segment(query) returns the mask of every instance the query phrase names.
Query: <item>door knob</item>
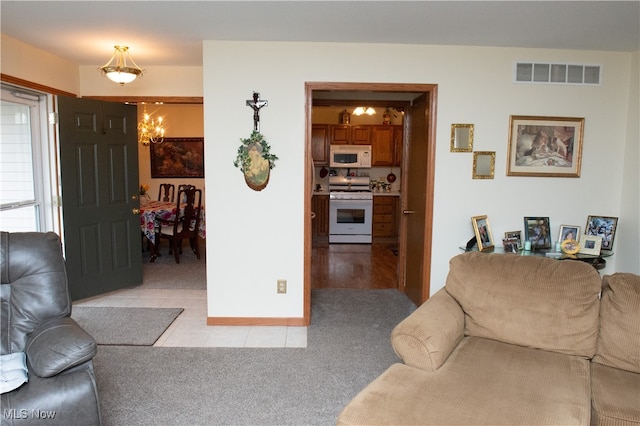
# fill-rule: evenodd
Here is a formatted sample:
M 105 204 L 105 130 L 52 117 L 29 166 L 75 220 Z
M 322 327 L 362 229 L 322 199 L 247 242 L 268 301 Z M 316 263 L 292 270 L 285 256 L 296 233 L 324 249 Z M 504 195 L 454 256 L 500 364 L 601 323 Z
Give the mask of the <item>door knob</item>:
M 403 210 L 403 214 L 413 214 L 416 212 L 413 210 Z
M 133 208 L 132 211 L 132 213 L 138 215 L 136 214 L 140 214 L 140 209 L 138 208 Z
M 138 196 L 134 194 L 135 195 L 132 195 L 131 199 L 134 201 L 138 199 Z

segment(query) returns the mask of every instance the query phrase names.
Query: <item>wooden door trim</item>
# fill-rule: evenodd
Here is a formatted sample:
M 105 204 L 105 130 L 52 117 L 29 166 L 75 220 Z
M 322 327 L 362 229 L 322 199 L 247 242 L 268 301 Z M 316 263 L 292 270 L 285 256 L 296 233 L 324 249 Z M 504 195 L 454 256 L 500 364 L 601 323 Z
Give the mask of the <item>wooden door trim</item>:
M 0 81 L 6 83 L 11 84 L 25 88 L 32 89 L 44 93 L 55 95 L 67 96 L 72 97 L 77 97 L 75 93 L 68 92 L 55 88 L 27 80 L 1 73 L 0 76 Z
M 160 96 L 83 96 L 83 98 L 111 102 L 135 104 L 145 103 L 154 104 L 152 103 L 171 104 L 203 104 L 203 97 L 192 97 Z
M 303 312 L 304 322 L 307 326 L 310 322 L 311 308 L 311 260 L 312 246 L 311 223 L 311 187 L 313 167 L 311 140 L 313 95 L 313 91 L 318 90 L 353 91 L 396 92 L 420 93 L 428 98 L 429 106 L 429 128 L 427 132 L 427 149 L 429 156 L 427 163 L 427 180 L 426 184 L 427 192 L 425 211 L 425 238 L 424 275 L 421 300 L 425 301 L 429 298 L 431 267 L 433 210 L 434 202 L 433 198 L 435 175 L 435 157 L 437 90 L 437 84 L 374 83 L 332 82 L 305 82 L 305 144 L 304 205 L 304 270 L 303 274 L 304 286 L 304 307 Z M 406 231 L 401 221 L 401 229 L 399 249 L 399 260 L 405 256 L 404 237 L 401 233 Z M 399 275 L 398 289 L 404 292 L 404 270 Z M 406 154 L 408 146 L 408 137 L 405 126 L 403 153 Z M 400 204 L 404 207 L 404 195 L 402 195 Z M 403 167 L 407 156 L 403 155 Z

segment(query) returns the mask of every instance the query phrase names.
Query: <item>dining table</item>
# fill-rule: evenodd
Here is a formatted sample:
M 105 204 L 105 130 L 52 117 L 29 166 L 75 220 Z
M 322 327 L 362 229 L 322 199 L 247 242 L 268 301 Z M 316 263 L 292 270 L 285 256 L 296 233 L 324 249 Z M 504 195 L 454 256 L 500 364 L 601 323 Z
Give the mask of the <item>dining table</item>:
M 159 226 L 159 221 L 174 221 L 176 218 L 178 207 L 176 202 L 158 201 L 145 199 L 141 197 L 140 204 L 140 226 L 142 232 L 149 242 L 150 250 L 150 261 L 153 262 L 159 255 L 156 237 L 156 231 Z M 200 219 L 198 227 L 198 236 L 202 238 L 206 238 L 206 232 L 204 206 L 200 210 Z M 182 215 L 184 211 L 184 204 L 180 205 L 180 214 Z

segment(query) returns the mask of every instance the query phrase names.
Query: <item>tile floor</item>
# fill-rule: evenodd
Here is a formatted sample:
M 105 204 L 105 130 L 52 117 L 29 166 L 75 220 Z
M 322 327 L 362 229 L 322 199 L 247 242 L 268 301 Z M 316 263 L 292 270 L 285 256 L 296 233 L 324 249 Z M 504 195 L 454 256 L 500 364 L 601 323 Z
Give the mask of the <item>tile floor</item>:
M 170 347 L 203 347 L 302 348 L 307 347 L 307 327 L 279 326 L 206 326 L 207 310 L 206 290 L 182 290 L 133 288 L 116 291 L 96 297 L 74 302 L 75 306 L 116 307 L 180 307 L 184 310 L 156 342 L 153 346 Z
M 153 346 L 176 347 L 232 347 L 303 348 L 307 347 L 307 327 L 281 326 L 206 326 L 207 311 L 206 290 L 145 289 L 140 287 L 113 292 L 92 298 L 81 300 L 73 304 L 80 306 L 136 307 L 180 307 L 184 310 Z M 388 244 L 361 245 L 357 244 L 339 244 L 313 249 L 312 276 L 313 288 L 395 288 L 397 258 Z

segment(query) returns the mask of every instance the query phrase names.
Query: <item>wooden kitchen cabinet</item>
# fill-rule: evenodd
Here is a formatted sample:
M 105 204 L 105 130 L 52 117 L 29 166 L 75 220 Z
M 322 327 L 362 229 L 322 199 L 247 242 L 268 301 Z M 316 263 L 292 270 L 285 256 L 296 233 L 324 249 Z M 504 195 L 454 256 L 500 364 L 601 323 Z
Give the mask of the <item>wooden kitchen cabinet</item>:
M 365 125 L 360 125 L 356 126 L 351 126 L 351 143 L 361 145 L 367 145 L 371 144 L 371 126 Z
M 403 128 L 399 125 L 376 125 L 370 126 L 372 130 L 372 166 L 401 166 L 402 161 L 403 143 Z
M 350 135 L 351 131 L 351 125 L 331 125 L 331 135 L 330 144 L 349 144 L 351 139 Z
M 312 127 L 312 156 L 314 165 L 329 165 L 329 125 L 315 124 Z
M 311 209 L 315 214 L 315 218 L 313 218 L 311 222 L 312 226 L 312 241 L 314 245 L 322 244 L 324 243 L 328 244 L 329 228 L 329 195 L 314 195 L 312 198 Z
M 394 126 L 384 125 L 377 126 L 372 126 L 372 166 L 391 166 L 395 165 L 395 151 Z
M 398 234 L 398 214 L 399 198 L 395 196 L 374 196 L 373 201 L 373 213 L 372 236 L 374 238 L 383 238 L 387 240 L 397 240 Z
M 368 145 L 371 143 L 371 126 L 367 125 L 331 125 L 331 133 L 330 144 L 345 144 Z

